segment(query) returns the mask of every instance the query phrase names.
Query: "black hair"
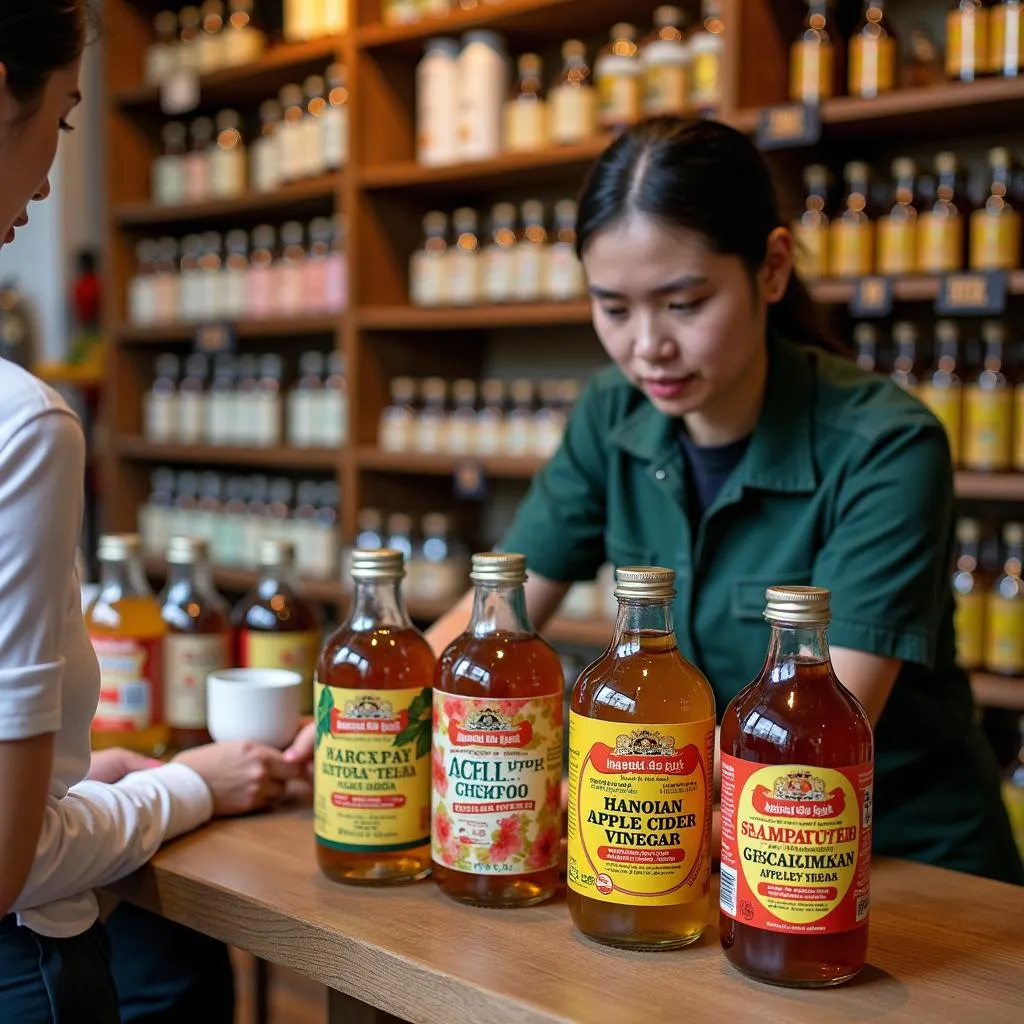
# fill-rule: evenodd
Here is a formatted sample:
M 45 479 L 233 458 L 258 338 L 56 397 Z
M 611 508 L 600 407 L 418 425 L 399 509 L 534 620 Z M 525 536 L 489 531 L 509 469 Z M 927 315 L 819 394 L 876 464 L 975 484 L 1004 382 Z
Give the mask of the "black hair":
M 27 114 L 32 114 L 39 103 L 48 80 L 53 73 L 73 63 L 82 53 L 87 43 L 90 29 L 96 26 L 96 14 L 92 0 L 0 0 L 0 61 L 7 71 L 7 86 Z
M 769 234 L 782 225 L 771 174 L 762 156 L 744 134 L 716 121 L 661 117 L 642 122 L 623 134 L 605 150 L 589 172 L 580 198 L 577 231 L 577 252 L 581 256 L 593 235 L 633 212 L 644 213 L 672 226 L 694 231 L 705 239 L 712 252 L 740 257 L 752 275 L 765 263 Z M 769 328 L 794 341 L 836 352 L 844 351 L 830 336 L 804 283 L 794 270 L 783 298 L 769 307 Z

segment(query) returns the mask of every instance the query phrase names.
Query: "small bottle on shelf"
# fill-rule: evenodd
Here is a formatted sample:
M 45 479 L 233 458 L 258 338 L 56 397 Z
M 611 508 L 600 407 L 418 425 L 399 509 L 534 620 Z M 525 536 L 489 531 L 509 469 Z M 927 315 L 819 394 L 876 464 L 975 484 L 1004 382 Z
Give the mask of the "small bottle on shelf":
M 692 90 L 689 103 L 691 111 L 701 116 L 715 116 L 721 101 L 721 62 L 724 49 L 724 36 L 725 26 L 721 16 L 722 0 L 702 0 L 702 19 L 695 32 L 691 35 L 689 43 L 692 57 Z
M 617 23 L 611 30 L 609 43 L 602 48 L 595 61 L 594 74 L 599 99 L 598 122 L 601 128 L 608 131 L 623 131 L 641 119 L 642 77 L 636 27 L 626 23 Z
M 223 237 L 217 232 L 212 231 L 202 234 L 198 265 L 197 295 L 198 299 L 197 318 L 201 323 L 213 323 L 223 318 L 222 264 Z
M 349 298 L 349 278 L 347 244 L 347 220 L 344 212 L 338 212 L 331 223 L 331 239 L 330 250 L 326 258 L 325 277 L 325 312 L 330 313 L 342 313 L 348 308 Z
M 837 61 L 835 49 L 836 29 L 830 17 L 831 0 L 809 0 L 807 17 L 801 34 L 790 49 L 790 98 L 794 103 L 817 104 L 835 95 Z
M 975 270 L 1013 270 L 1021 266 L 1021 215 L 1012 205 L 1010 199 L 1013 177 L 1013 162 L 1009 149 L 997 146 L 989 151 L 989 165 L 991 169 L 990 193 L 983 206 L 974 211 L 970 218 L 970 269 Z
M 576 253 L 577 244 L 576 225 L 579 208 L 575 200 L 565 199 L 557 202 L 554 208 L 554 229 L 552 241 L 547 253 L 547 265 L 544 277 L 544 297 L 553 301 L 575 301 L 583 299 L 586 294 L 586 284 L 582 265 Z
M 867 163 L 856 161 L 847 164 L 844 169 L 847 192 L 842 213 L 832 220 L 830 227 L 830 262 L 832 277 L 855 278 L 869 275 L 873 272 L 874 258 L 874 225 L 868 211 L 870 180 L 870 171 Z
M 159 356 L 156 361 L 156 375 L 152 385 L 145 395 L 143 401 L 143 410 L 144 436 L 147 441 L 158 444 L 165 444 L 177 441 L 178 411 L 178 383 L 180 366 L 178 356 L 166 353 Z
M 961 380 L 957 372 L 959 361 L 959 330 L 955 322 L 941 319 L 935 324 L 934 368 L 926 383 L 919 388 L 918 396 L 942 423 L 946 431 L 953 465 L 960 466 L 962 455 L 963 388 Z
M 383 520 L 380 510 L 373 508 L 365 508 L 360 510 L 357 520 L 357 533 L 354 546 L 356 550 L 375 550 L 384 547 L 383 526 Z
M 515 297 L 518 302 L 539 302 L 543 297 L 547 271 L 548 243 L 543 202 L 528 199 L 522 205 L 521 211 L 522 233 L 515 249 L 515 276 L 516 286 Z
M 946 21 L 946 76 L 951 79 L 971 83 L 989 70 L 989 12 L 982 0 L 953 0 Z
M 241 567 L 244 561 L 243 555 L 245 512 L 248 491 L 245 478 L 234 476 L 228 478 L 225 487 L 225 499 L 214 530 L 214 538 L 211 547 L 211 556 L 215 564 L 227 567 Z
M 539 383 L 540 405 L 534 414 L 531 430 L 531 447 L 530 454 L 543 458 L 550 458 L 560 446 L 564 433 L 567 418 L 563 403 L 563 381 L 545 379 Z
M 349 161 L 350 113 L 350 95 L 347 84 L 347 71 L 345 65 L 337 62 L 327 67 L 326 78 L 327 97 L 325 107 L 320 117 L 321 141 L 324 170 L 331 171 L 346 167 Z
M 446 450 L 447 414 L 446 408 L 447 398 L 447 383 L 440 377 L 430 377 L 422 380 L 421 391 L 423 403 L 415 422 L 414 443 L 414 450 L 425 453 L 439 453 Z
M 476 441 L 476 453 L 483 456 L 496 455 L 503 452 L 505 445 L 505 430 L 506 426 L 505 407 L 506 392 L 504 382 L 497 379 L 486 379 L 481 384 L 481 407 L 477 416 Z
M 258 357 L 253 353 L 246 352 L 239 356 L 236 361 L 237 379 L 231 396 L 225 403 L 226 411 L 224 427 L 226 433 L 224 443 L 248 446 L 253 446 L 258 432 L 257 405 L 258 373 Z
M 952 580 L 955 602 L 954 626 L 956 641 L 957 661 L 965 670 L 976 670 L 984 667 L 985 657 L 985 609 L 987 597 L 981 576 L 980 552 L 981 548 L 981 532 L 978 521 L 964 517 L 957 522 L 957 552 L 956 565 Z
M 318 577 L 322 574 L 313 571 L 313 553 L 312 548 L 319 495 L 317 482 L 310 480 L 301 480 L 296 487 L 296 504 L 292 524 L 292 541 L 295 547 L 297 571 L 304 577 Z
M 320 37 L 323 33 L 324 0 L 283 0 L 283 35 L 286 42 L 305 42 Z
M 199 445 L 204 441 L 207 409 L 206 383 L 209 369 L 207 357 L 200 353 L 193 353 L 186 358 L 184 366 L 184 374 L 178 389 L 177 414 L 178 418 L 176 434 L 179 443 L 189 445 Z
M 239 67 L 256 61 L 267 47 L 267 35 L 254 24 L 253 16 L 254 0 L 228 0 L 229 17 L 223 33 L 223 57 L 225 67 Z
M 1017 77 L 1024 69 L 1024 0 L 1000 0 L 989 10 L 989 52 L 988 69 L 990 73 L 1007 77 Z
M 963 467 L 969 470 L 995 472 L 1007 472 L 1012 466 L 1012 442 L 1013 390 L 1006 376 L 1007 325 L 996 321 L 986 321 L 982 326 L 984 349 L 984 359 L 982 367 L 964 387 Z
M 283 118 L 279 131 L 279 139 L 281 163 L 281 181 L 288 182 L 299 180 L 305 176 L 305 118 L 306 114 L 303 90 L 300 85 L 292 83 L 282 88 L 279 95 L 280 104 L 283 111 Z
M 942 49 L 925 26 L 917 26 L 908 33 L 906 50 L 900 77 L 902 88 L 923 88 L 942 84 L 945 80 L 945 74 Z
M 180 311 L 180 320 L 186 323 L 196 323 L 201 321 L 204 300 L 203 281 L 203 272 L 200 262 L 203 251 L 203 241 L 200 235 L 186 235 L 181 244 L 180 266 L 180 289 L 179 293 Z
M 277 237 L 275 228 L 268 225 L 259 225 L 253 231 L 251 237 L 252 248 L 250 253 L 246 284 L 246 318 L 254 320 L 263 319 L 279 315 L 278 301 L 274 284 L 275 272 L 274 268 Z
M 282 381 L 284 372 L 283 361 L 278 354 L 266 354 L 259 358 L 259 374 L 256 392 L 254 398 L 254 419 L 256 429 L 252 440 L 255 445 L 265 447 L 279 447 L 282 442 Z
M 349 22 L 348 0 L 323 0 L 322 34 L 329 36 L 343 32 L 348 28 Z
M 212 170 L 211 162 L 214 134 L 214 121 L 208 117 L 199 117 L 193 121 L 190 128 L 191 138 L 191 149 L 185 158 L 186 186 L 186 198 L 188 202 L 199 203 L 210 199 Z
M 410 272 L 410 296 L 413 305 L 423 307 L 435 307 L 447 304 L 449 295 L 448 272 L 449 263 L 447 238 L 448 230 L 448 218 L 443 212 L 431 211 L 426 214 L 423 221 L 424 243 L 411 257 Z
M 344 353 L 334 350 L 329 353 L 327 363 L 327 375 L 317 405 L 317 413 L 314 423 L 314 437 L 318 445 L 330 449 L 339 449 L 348 442 L 348 384 Z
M 1016 676 L 1024 675 L 1024 579 L 1021 574 L 1024 563 L 1024 525 L 1010 521 L 1003 527 L 1003 540 L 1006 552 L 1003 570 L 989 593 L 986 605 L 986 628 L 985 663 L 988 670 L 998 674 Z
M 153 24 L 156 41 L 147 47 L 144 60 L 145 66 L 144 77 L 147 85 L 160 86 L 179 69 L 179 59 L 178 16 L 172 11 L 161 11 L 156 14 Z
M 178 205 L 186 201 L 188 192 L 187 185 L 186 158 L 188 137 L 185 125 L 177 121 L 171 121 L 164 125 L 161 133 L 164 151 L 153 163 L 152 190 L 154 202 L 159 205 Z
M 180 9 L 178 17 L 178 34 L 179 42 L 177 54 L 178 64 L 178 70 L 185 73 L 200 74 L 199 38 L 201 33 L 201 16 L 198 7 L 190 4 Z
M 878 337 L 878 329 L 874 324 L 862 322 L 856 325 L 854 331 L 854 340 L 857 365 L 866 372 L 873 373 L 878 371 L 879 367 L 878 350 L 879 346 Z
M 181 280 L 178 261 L 179 247 L 178 242 L 172 238 L 166 237 L 153 244 L 153 275 L 154 322 L 163 324 L 179 321 L 181 312 L 180 287 Z
M 413 523 L 411 517 L 403 513 L 394 513 L 387 518 L 387 536 L 385 542 L 386 547 L 400 552 L 407 561 L 411 560 L 414 547 L 412 537 Z
M 871 98 L 893 90 L 897 83 L 898 44 L 885 8 L 885 0 L 866 0 L 862 19 L 849 40 L 849 96 Z
M 479 225 L 479 215 L 473 208 L 464 207 L 454 210 L 452 217 L 454 233 L 454 244 L 448 249 L 446 275 L 448 287 L 448 301 L 455 306 L 471 306 L 479 304 L 482 296 L 482 272 L 483 268 L 480 250 Z
M 395 377 L 390 384 L 390 405 L 382 411 L 379 433 L 379 445 L 382 451 L 401 453 L 413 451 L 416 422 L 415 402 L 416 398 L 416 383 L 409 377 Z
M 281 105 L 277 99 L 269 99 L 260 104 L 259 111 L 261 130 L 259 137 L 251 144 L 251 167 L 253 188 L 258 192 L 271 192 L 279 187 L 283 179 L 282 156 L 282 135 L 283 113 Z
M 547 140 L 547 105 L 542 95 L 543 64 L 539 54 L 527 53 L 520 56 L 517 63 L 518 79 L 504 108 L 504 148 L 511 152 L 535 151 L 543 148 Z
M 242 229 L 235 229 L 228 232 L 225 239 L 225 258 L 221 274 L 220 293 L 220 312 L 224 319 L 236 323 L 245 316 L 246 294 L 246 287 L 249 265 L 248 259 L 249 239 L 247 232 Z
M 563 64 L 560 74 L 550 90 L 548 99 L 549 115 L 548 120 L 549 140 L 556 145 L 577 145 L 596 135 L 598 129 L 597 120 L 598 101 L 587 59 L 585 44 L 578 40 L 568 40 L 563 44 L 561 52 Z
M 482 297 L 485 302 L 499 304 L 511 301 L 515 298 L 515 283 L 516 209 L 513 203 L 499 203 L 492 208 L 490 217 L 491 225 L 491 240 L 483 249 L 481 256 L 483 263 L 482 286 Z
M 831 269 L 829 255 L 830 221 L 826 211 L 832 180 L 831 174 L 825 165 L 815 164 L 804 168 L 804 181 L 807 193 L 804 212 L 792 227 L 796 244 L 794 256 L 799 273 L 808 281 L 819 280 L 829 275 Z
M 417 161 L 424 166 L 438 166 L 454 164 L 458 159 L 459 149 L 458 136 L 459 70 L 458 63 L 460 47 L 455 38 L 439 37 L 427 41 L 423 57 L 417 66 L 416 79 L 417 118 L 416 123 Z
M 236 404 L 235 397 L 237 374 L 236 362 L 233 356 L 223 353 L 216 356 L 214 363 L 214 369 L 207 402 L 205 426 L 205 441 L 212 446 L 222 446 L 234 443 L 235 433 Z
M 452 406 L 445 434 L 447 452 L 458 455 L 465 455 L 475 451 L 476 443 L 475 435 L 477 423 L 476 405 L 477 401 L 477 384 L 471 379 L 456 379 L 452 386 Z
M 511 384 L 512 407 L 506 418 L 504 436 L 504 454 L 513 457 L 524 457 L 530 454 L 534 447 L 533 431 L 534 419 L 535 387 L 533 381 L 526 379 L 516 379 Z
M 964 263 L 966 234 L 965 230 L 966 212 L 961 206 L 958 194 L 959 184 L 959 163 L 955 152 L 942 152 L 937 155 L 935 165 L 937 177 L 936 199 L 932 206 L 921 211 L 918 220 L 918 243 L 917 270 L 923 273 L 947 273 L 962 270 Z
M 917 326 L 913 323 L 901 320 L 893 325 L 893 339 L 895 351 L 894 367 L 892 378 L 901 388 L 911 394 L 917 394 L 919 384 L 918 367 L 918 348 L 919 338 Z
M 197 40 L 199 70 L 201 74 L 207 74 L 221 69 L 224 65 L 224 43 L 223 34 L 225 9 L 222 0 L 205 0 L 200 9 L 201 19 L 201 32 Z
M 268 493 L 267 512 L 267 520 L 264 526 L 264 536 L 268 539 L 292 544 L 294 557 L 294 529 L 291 514 L 295 491 L 292 481 L 286 478 L 280 477 L 270 481 Z
M 241 131 L 241 118 L 235 110 L 223 110 L 216 117 L 216 143 L 212 150 L 210 158 L 210 195 L 215 198 L 239 198 L 245 194 L 247 186 L 247 154 Z
M 278 307 L 278 315 L 287 316 L 296 316 L 301 314 L 305 308 L 306 301 L 305 280 L 306 254 L 304 246 L 305 240 L 305 230 L 299 221 L 288 221 L 281 228 L 281 255 L 275 269 L 275 285 Z
M 319 485 L 315 518 L 310 525 L 308 536 L 309 546 L 309 575 L 322 579 L 335 579 L 339 568 L 339 535 L 338 531 L 340 500 L 340 489 L 337 481 L 329 480 Z
M 211 544 L 216 530 L 216 524 L 221 512 L 223 487 L 221 478 L 216 472 L 207 472 L 200 475 L 198 489 L 198 504 L 194 520 L 195 527 L 191 536 Z
M 917 263 L 917 228 L 918 212 L 915 206 L 915 184 L 917 176 L 917 169 L 913 159 L 899 158 L 892 163 L 892 173 L 895 180 L 894 202 L 889 212 L 879 219 L 877 226 L 877 273 L 885 275 L 913 274 Z
M 299 359 L 300 375 L 294 387 L 290 390 L 288 398 L 288 444 L 294 447 L 301 448 L 314 447 L 314 416 L 319 395 L 323 388 L 324 358 L 321 352 L 311 351 L 303 354 Z
M 129 281 L 127 292 L 127 307 L 129 323 L 136 326 L 147 326 L 157 322 L 156 263 L 156 243 L 150 239 L 143 239 L 138 242 L 135 249 L 136 263 L 135 272 Z
M 479 30 L 466 33 L 458 60 L 458 97 L 457 159 L 471 161 L 494 159 L 501 151 L 502 110 L 508 90 L 508 59 L 503 38 L 500 34 L 487 30 Z
M 164 557 L 172 531 L 175 481 L 174 472 L 166 468 L 158 468 L 151 474 L 150 491 L 147 501 L 138 508 L 138 523 L 140 534 L 141 551 L 146 558 L 158 559 Z
M 306 110 L 302 125 L 303 138 L 302 142 L 304 177 L 316 177 L 324 174 L 327 169 L 324 146 L 322 117 L 327 107 L 325 78 L 320 75 L 313 75 L 306 78 L 303 85 L 303 90 L 306 103 Z
M 422 540 L 416 547 L 412 561 L 408 564 L 410 587 L 410 593 L 415 593 L 418 601 L 444 603 L 456 601 L 465 590 L 468 573 L 468 554 L 463 546 L 453 539 L 451 521 L 448 516 L 437 513 L 424 515 L 421 525 Z
M 654 30 L 641 46 L 640 61 L 643 72 L 642 112 L 644 117 L 683 115 L 688 111 L 690 92 L 691 51 L 685 33 L 686 18 L 681 8 L 667 5 L 654 10 Z
M 198 529 L 196 521 L 199 507 L 199 475 L 189 470 L 177 474 L 175 481 L 175 494 L 171 525 L 171 535 L 197 535 Z

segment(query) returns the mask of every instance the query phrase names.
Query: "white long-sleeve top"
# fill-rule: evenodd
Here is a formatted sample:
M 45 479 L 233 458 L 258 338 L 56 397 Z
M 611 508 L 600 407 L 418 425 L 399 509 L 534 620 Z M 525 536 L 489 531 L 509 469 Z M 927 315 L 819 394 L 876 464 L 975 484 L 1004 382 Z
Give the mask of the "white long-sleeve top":
M 0 743 L 55 732 L 55 747 L 45 816 L 31 872 L 13 907 L 20 923 L 45 936 L 66 937 L 84 932 L 97 920 L 98 908 L 92 889 L 127 875 L 145 863 L 165 841 L 205 823 L 212 815 L 212 797 L 200 776 L 180 763 L 130 775 L 115 785 L 84 781 L 90 765 L 90 726 L 99 695 L 99 669 L 84 623 L 74 558 L 82 521 L 85 448 L 81 426 L 73 413 L 56 393 L 13 364 L 0 359 Z M 20 784 L 18 779 L 0 779 L 0 799 Z

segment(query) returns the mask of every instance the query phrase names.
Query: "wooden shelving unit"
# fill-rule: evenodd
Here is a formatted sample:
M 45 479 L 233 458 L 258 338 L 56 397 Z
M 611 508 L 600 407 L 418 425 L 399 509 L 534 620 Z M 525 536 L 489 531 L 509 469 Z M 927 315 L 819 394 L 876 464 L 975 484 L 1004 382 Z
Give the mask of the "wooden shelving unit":
M 122 437 L 116 441 L 117 451 L 122 458 L 143 463 L 195 464 L 312 470 L 333 472 L 344 455 L 342 451 L 284 446 L 263 448 L 240 446 L 227 446 L 168 444 L 156 444 L 139 437 Z
M 318 315 L 283 319 L 243 320 L 231 325 L 238 340 L 246 341 L 257 339 L 280 339 L 284 341 L 321 335 L 334 335 L 342 324 L 336 316 Z M 192 342 L 196 336 L 197 324 L 170 323 L 165 325 L 139 326 L 124 324 L 112 326 L 108 332 L 114 344 L 127 345 L 150 345 Z

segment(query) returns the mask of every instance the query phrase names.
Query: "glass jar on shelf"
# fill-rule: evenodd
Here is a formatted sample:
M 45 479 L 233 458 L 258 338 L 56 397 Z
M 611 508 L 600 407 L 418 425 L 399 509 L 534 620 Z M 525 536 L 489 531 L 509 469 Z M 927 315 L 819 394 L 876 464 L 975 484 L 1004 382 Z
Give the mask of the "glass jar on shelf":
M 483 264 L 481 297 L 486 303 L 502 304 L 513 300 L 515 296 L 515 249 L 517 241 L 516 230 L 516 209 L 513 203 L 499 203 L 493 206 L 490 216 L 491 228 L 491 238 L 480 254 Z
M 239 67 L 256 61 L 267 47 L 267 36 L 254 22 L 253 14 L 254 0 L 228 0 L 228 18 L 223 35 L 223 59 L 225 67 Z
M 506 398 L 505 382 L 498 379 L 486 379 L 481 384 L 481 406 L 477 415 L 476 438 L 476 455 L 487 456 L 501 454 L 505 446 L 506 414 L 505 408 Z
M 542 94 L 543 64 L 540 55 L 533 53 L 524 53 L 519 56 L 517 64 L 518 74 L 516 83 L 504 109 L 504 148 L 511 152 L 535 151 L 544 147 L 548 136 L 547 119 L 548 115 L 547 104 Z
M 477 383 L 470 379 L 456 379 L 452 386 L 452 409 L 450 413 L 446 433 L 446 452 L 457 455 L 464 455 L 474 452 L 476 448 L 477 404 Z
M 157 357 L 155 379 L 143 399 L 143 435 L 147 441 L 157 444 L 168 444 L 177 440 L 178 412 L 178 387 L 180 364 L 177 355 L 165 353 Z
M 412 254 L 410 266 L 410 298 L 413 305 L 421 307 L 434 307 L 446 305 L 449 300 L 449 266 L 447 237 L 448 231 L 448 217 L 441 211 L 431 211 L 425 215 L 423 222 L 424 241 L 420 249 Z
M 539 302 L 543 297 L 547 269 L 548 241 L 543 203 L 536 200 L 528 200 L 522 204 L 521 213 L 522 231 L 514 252 L 516 286 L 515 297 L 520 303 Z
M 445 452 L 447 445 L 447 383 L 440 377 L 431 377 L 423 380 L 421 386 L 422 406 L 416 419 L 414 435 L 414 450 L 423 453 L 436 453 Z
M 505 427 L 505 454 L 511 457 L 526 457 L 534 450 L 534 415 L 535 387 L 533 381 L 525 379 L 516 379 L 511 384 L 512 407 L 507 416 Z
M 244 196 L 247 186 L 247 154 L 241 130 L 241 117 L 235 110 L 222 110 L 215 119 L 216 131 L 216 143 L 212 148 L 210 159 L 210 195 L 215 198 L 232 199 Z
M 548 103 L 548 120 L 549 140 L 556 145 L 578 145 L 598 134 L 598 99 L 587 57 L 586 44 L 579 40 L 571 39 L 562 44 L 562 70 L 549 92 Z
M 161 131 L 164 153 L 153 162 L 152 191 L 154 202 L 158 205 L 173 206 L 185 202 L 188 192 L 187 187 L 186 156 L 188 145 L 188 134 L 185 125 L 177 121 L 170 121 L 164 125 Z
M 413 379 L 406 377 L 395 377 L 390 384 L 390 404 L 382 412 L 379 434 L 379 445 L 382 451 L 400 453 L 415 451 L 416 408 L 416 384 Z
M 452 216 L 454 232 L 454 243 L 448 250 L 446 274 L 448 289 L 448 301 L 454 306 L 472 306 L 480 303 L 482 295 L 482 271 L 483 267 L 480 250 L 479 215 L 473 208 L 464 207 L 455 210 Z

